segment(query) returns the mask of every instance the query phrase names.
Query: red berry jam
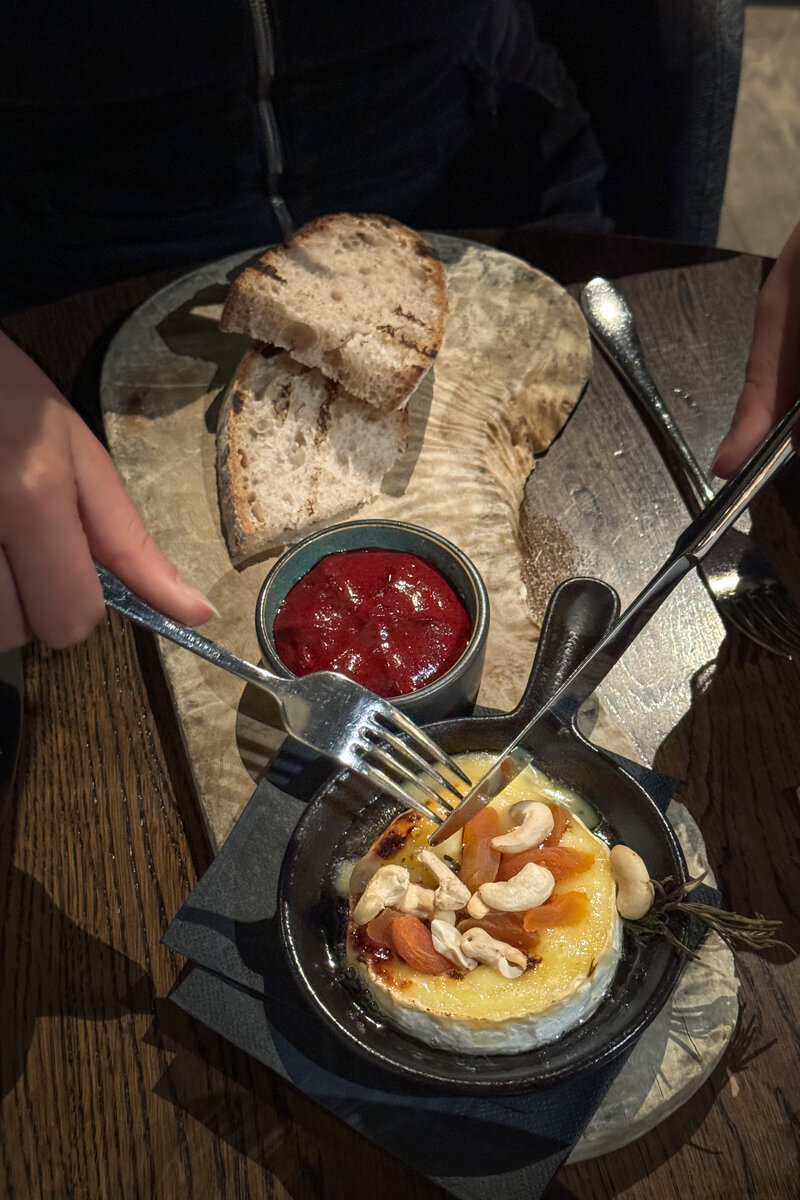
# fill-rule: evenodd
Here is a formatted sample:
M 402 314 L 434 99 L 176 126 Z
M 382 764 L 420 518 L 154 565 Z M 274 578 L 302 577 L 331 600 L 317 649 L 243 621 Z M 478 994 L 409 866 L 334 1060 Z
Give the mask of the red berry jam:
M 469 615 L 450 583 L 430 564 L 413 554 L 376 548 L 367 548 L 328 554 L 291 588 L 276 615 L 272 629 L 275 648 L 283 663 L 297 676 L 328 668 L 350 677 L 383 697 L 404 695 L 419 689 L 446 672 L 458 660 L 468 643 L 471 627 Z

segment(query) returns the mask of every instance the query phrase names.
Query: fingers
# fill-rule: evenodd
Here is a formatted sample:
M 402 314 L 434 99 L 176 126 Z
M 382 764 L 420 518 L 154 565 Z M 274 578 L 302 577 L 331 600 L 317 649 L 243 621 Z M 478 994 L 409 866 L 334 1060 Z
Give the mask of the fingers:
M 216 611 L 196 589 L 185 583 L 149 537 L 105 450 L 44 374 L 0 332 L 0 646 L 23 644 L 31 633 L 57 649 L 84 639 L 104 614 L 103 596 L 92 559 L 101 561 L 154 606 L 188 624 L 200 624 Z
M 746 460 L 783 413 L 776 400 L 774 383 L 764 386 L 754 382 L 745 384 L 735 412 L 730 431 L 720 444 L 713 466 L 714 473 L 722 478 L 730 478 Z
M 713 467 L 714 472 L 725 479 L 735 473 L 800 394 L 800 339 L 797 334 L 800 323 L 800 225 L 798 225 L 779 256 L 761 292 L 756 308 L 753 336 L 748 358 L 744 387 L 736 407 L 730 430 L 721 443 Z
M 75 414 L 68 410 L 67 426 L 14 467 L 14 479 L 8 469 L 0 498 L 0 650 L 22 645 L 33 635 L 57 650 L 84 640 L 104 615 L 105 605 L 92 558 L 100 560 L 154 606 L 188 624 L 202 624 L 215 610 L 198 591 L 185 583 L 149 537 L 105 450 Z
M 33 634 L 57 649 L 85 638 L 104 613 L 102 595 L 79 518 L 70 439 L 71 422 L 79 421 L 53 384 L 28 357 L 6 337 L 0 333 L 0 641 L 21 644 Z
M 14 496 L 7 501 L 3 536 L 5 556 L 27 624 L 36 636 L 54 648 L 62 648 L 86 638 L 104 614 L 102 595 L 78 514 L 75 485 L 68 461 L 28 464 Z
M 26 644 L 30 637 L 30 631 L 26 622 L 12 573 L 4 552 L 0 547 L 0 652 L 15 649 Z
M 199 625 L 218 613 L 202 593 L 182 579 L 174 566 L 159 549 L 148 533 L 109 456 L 83 424 L 73 432 L 73 450 L 80 516 L 93 556 L 151 605 L 185 624 Z

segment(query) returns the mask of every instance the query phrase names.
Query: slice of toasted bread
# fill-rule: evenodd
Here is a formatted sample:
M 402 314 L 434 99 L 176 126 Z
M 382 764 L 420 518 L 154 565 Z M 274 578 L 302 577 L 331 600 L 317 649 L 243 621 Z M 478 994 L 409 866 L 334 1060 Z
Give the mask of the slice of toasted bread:
M 403 405 L 437 355 L 443 336 L 447 309 L 444 267 L 421 236 L 390 218 L 375 215 L 339 214 L 314 220 L 294 234 L 284 246 L 268 250 L 256 264 L 245 269 L 233 283 L 221 318 L 221 327 L 288 350 L 296 360 L 318 369 L 354 394 L 378 408 L 390 411 Z
M 407 413 L 378 413 L 318 371 L 295 362 L 287 353 L 253 350 L 246 355 L 229 389 L 220 412 L 217 435 L 218 486 L 223 524 L 232 561 L 237 565 L 274 546 L 303 537 L 314 526 L 363 503 L 379 492 L 383 476 L 404 450 L 408 426 Z

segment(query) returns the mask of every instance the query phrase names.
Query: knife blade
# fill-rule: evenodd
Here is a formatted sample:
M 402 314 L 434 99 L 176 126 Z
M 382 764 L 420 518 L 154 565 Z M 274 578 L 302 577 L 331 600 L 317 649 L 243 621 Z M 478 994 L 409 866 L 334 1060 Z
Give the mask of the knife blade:
M 547 704 L 540 709 L 490 769 L 471 789 L 430 837 L 430 844 L 437 845 L 458 831 L 510 783 L 536 756 L 536 745 L 542 737 L 562 736 L 570 730 L 577 710 L 605 677 L 679 582 L 708 555 L 722 535 L 752 501 L 760 489 L 792 456 L 791 437 L 800 416 L 800 399 L 765 439 L 736 475 L 723 486 L 707 506 L 682 532 L 666 561 L 593 650 L 589 653 Z
M 686 553 L 670 558 L 648 585 L 618 619 L 607 634 L 572 673 L 547 704 L 540 709 L 490 769 L 471 789 L 430 837 L 430 844 L 437 845 L 462 828 L 536 758 L 537 745 L 544 737 L 556 737 L 570 731 L 577 710 L 605 677 L 666 597 L 694 565 Z

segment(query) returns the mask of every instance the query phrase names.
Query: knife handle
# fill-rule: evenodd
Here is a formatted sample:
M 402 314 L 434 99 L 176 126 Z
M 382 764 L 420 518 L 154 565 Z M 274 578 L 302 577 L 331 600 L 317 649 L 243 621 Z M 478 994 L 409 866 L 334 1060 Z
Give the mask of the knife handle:
M 723 485 L 703 511 L 686 529 L 676 542 L 675 555 L 686 555 L 695 563 L 702 561 L 723 534 L 750 504 L 760 490 L 793 456 L 792 440 L 795 428 L 800 421 L 800 399 L 797 399 L 785 415 L 767 435 L 736 474 Z

